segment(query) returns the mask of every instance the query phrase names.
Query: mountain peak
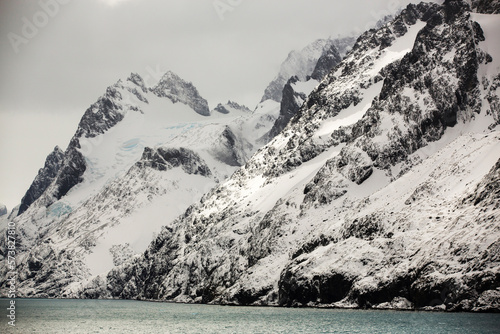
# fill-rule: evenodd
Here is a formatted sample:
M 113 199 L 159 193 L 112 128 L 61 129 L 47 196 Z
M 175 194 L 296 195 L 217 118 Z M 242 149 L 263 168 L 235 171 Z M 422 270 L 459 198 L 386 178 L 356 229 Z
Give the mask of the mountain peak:
M 251 112 L 252 111 L 245 106 L 244 106 L 230 100 L 225 104 L 220 103 L 213 109 L 216 111 L 223 114 L 228 114 L 232 111 L 234 111 Z
M 143 79 L 139 74 L 135 73 L 131 73 L 129 77 L 128 79 L 127 77 L 127 81 L 129 81 L 133 83 L 142 89 L 142 90 L 145 94 L 147 92 L 147 88 L 146 87 Z
M 309 44 L 299 51 L 295 50 L 291 51 L 283 63 L 281 64 L 279 73 L 266 88 L 263 96 L 261 102 L 270 99 L 280 103 L 283 89 L 287 82 L 291 77 L 295 76 L 301 81 L 307 81 L 314 71 L 316 79 L 327 73 L 331 68 L 337 64 L 355 42 L 354 37 L 341 37 L 334 39 L 318 39 Z

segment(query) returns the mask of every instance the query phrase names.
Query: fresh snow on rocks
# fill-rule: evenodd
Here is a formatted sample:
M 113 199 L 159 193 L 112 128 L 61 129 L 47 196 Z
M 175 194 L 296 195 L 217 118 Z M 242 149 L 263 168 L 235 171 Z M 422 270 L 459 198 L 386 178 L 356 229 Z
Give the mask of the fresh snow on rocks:
M 67 296 L 152 299 L 193 302 L 250 305 L 317 306 L 488 311 L 499 310 L 500 292 L 498 245 L 500 241 L 498 184 L 499 146 L 497 90 L 498 70 L 487 66 L 500 56 L 488 47 L 494 41 L 488 23 L 494 19 L 469 15 L 470 5 L 463 1 L 446 1 L 442 4 L 410 5 L 392 21 L 361 36 L 352 49 L 308 97 L 304 104 L 280 134 L 259 151 L 228 180 L 212 190 L 162 231 L 142 256 L 69 291 Z
M 156 87 L 148 88 L 137 75 L 113 86 L 86 112 L 77 132 L 51 185 L 16 219 L 25 248 L 19 269 L 20 290 L 24 296 L 94 298 L 118 298 L 240 305 L 310 306 L 469 311 L 498 311 L 500 307 L 500 137 L 499 122 L 500 50 L 495 42 L 500 26 L 496 2 L 459 0 L 410 5 L 391 21 L 361 35 L 345 55 L 326 41 L 313 43 L 300 53 L 292 52 L 253 113 L 231 101 L 208 112 L 202 99 L 192 85 L 169 73 Z M 339 60 L 331 71 L 316 71 L 318 64 L 327 66 Z M 324 78 L 310 77 L 314 73 L 327 73 Z
M 65 152 L 57 148 L 48 156 L 45 166 L 39 173 L 23 200 L 21 214 L 13 219 L 18 228 L 21 293 L 26 296 L 58 296 L 63 286 L 109 270 L 117 263 L 124 263 L 144 251 L 155 235 L 210 189 L 228 177 L 239 167 L 261 146 L 260 138 L 272 127 L 279 111 L 275 104 L 263 104 L 254 112 L 231 101 L 218 107 L 225 109 L 224 113 L 209 111 L 207 102 L 200 97 L 195 87 L 168 71 L 154 87 L 146 87 L 141 77 L 134 73 L 125 81 L 119 81 L 107 89 L 106 94 L 86 111 L 74 136 Z M 62 186 L 66 189 L 64 193 L 59 192 Z

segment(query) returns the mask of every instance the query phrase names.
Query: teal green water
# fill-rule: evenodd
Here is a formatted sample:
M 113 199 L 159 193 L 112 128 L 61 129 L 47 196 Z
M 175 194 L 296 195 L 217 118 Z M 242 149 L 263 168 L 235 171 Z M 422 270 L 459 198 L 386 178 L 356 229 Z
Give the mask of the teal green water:
M 500 334 L 500 314 L 444 313 L 320 309 L 296 309 L 261 307 L 236 307 L 143 302 L 131 301 L 16 299 L 16 327 L 12 328 L 6 323 L 10 320 L 6 317 L 9 300 L 0 299 L 3 317 L 0 333 L 65 333 L 156 333 L 293 333 L 356 333 L 379 334 L 460 333 Z

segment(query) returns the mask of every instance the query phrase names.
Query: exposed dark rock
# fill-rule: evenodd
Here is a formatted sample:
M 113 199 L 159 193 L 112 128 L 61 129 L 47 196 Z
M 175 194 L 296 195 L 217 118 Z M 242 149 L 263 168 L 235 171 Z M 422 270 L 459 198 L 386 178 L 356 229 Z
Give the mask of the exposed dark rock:
M 340 301 L 348 295 L 353 283 L 353 279 L 347 275 L 340 272 L 334 272 L 327 274 L 315 275 L 309 279 L 295 276 L 290 265 L 281 275 L 279 282 L 279 305 L 291 307 L 306 306 L 310 303 L 317 304 L 329 304 Z
M 196 88 L 192 83 L 183 80 L 175 74 L 169 71 L 162 77 L 156 86 L 150 88 L 150 91 L 159 97 L 167 97 L 174 103 L 180 102 L 187 105 L 199 114 L 205 116 L 210 116 L 210 112 L 207 101 L 201 97 Z
M 270 288 L 263 289 L 259 291 L 254 290 L 256 289 L 247 290 L 243 289 L 238 291 L 234 296 L 235 302 L 236 300 L 236 305 L 251 305 L 258 301 L 263 297 L 267 295 L 270 292 L 271 288 L 269 287 Z
M 135 165 L 142 168 L 149 167 L 161 171 L 165 171 L 173 168 L 180 167 L 188 174 L 198 174 L 202 176 L 210 176 L 211 172 L 209 168 L 203 160 L 199 156 L 199 155 L 192 151 L 184 148 L 162 148 L 152 149 L 147 146 L 144 150 L 141 160 Z
M 147 93 L 147 89 L 143 79 L 141 76 L 135 73 L 131 73 L 131 74 L 127 80 L 133 83 L 139 87 L 140 87 L 143 93 Z
M 291 257 L 292 260 L 296 258 L 305 253 L 310 253 L 320 246 L 325 246 L 333 242 L 333 243 L 337 242 L 337 239 L 331 236 L 326 236 L 323 234 L 316 238 L 311 240 L 302 245 L 297 251 L 295 251 Z
M 314 69 L 310 77 L 316 80 L 321 81 L 342 59 L 342 58 L 335 44 L 331 44 L 329 48 L 326 49 L 318 60 Z
M 498 160 L 494 166 L 490 171 L 484 178 L 482 182 L 478 185 L 473 193 L 463 200 L 464 203 L 471 203 L 474 205 L 488 206 L 490 205 L 497 209 L 500 208 L 500 160 Z
M 111 86 L 106 89 L 106 94 L 100 98 L 97 102 L 91 105 L 85 112 L 78 126 L 78 128 L 70 144 L 70 147 L 78 147 L 74 141 L 80 138 L 93 138 L 104 133 L 114 126 L 124 118 L 122 107 L 118 102 L 122 100 L 122 96 L 117 87 Z
M 38 174 L 35 178 L 30 187 L 22 199 L 19 209 L 19 214 L 21 214 L 28 209 L 31 204 L 41 196 L 54 180 L 61 167 L 63 163 L 64 158 L 64 154 L 62 150 L 57 146 L 53 150 L 47 157 L 43 168 L 38 171 Z
M 382 222 L 377 214 L 372 214 L 367 216 L 355 219 L 351 221 L 346 221 L 343 226 L 344 230 L 342 233 L 342 237 L 345 239 L 352 237 L 368 240 L 373 240 L 377 236 L 384 234 L 384 227 Z
M 293 84 L 300 80 L 295 76 L 288 80 L 283 89 L 282 98 L 280 105 L 280 112 L 278 118 L 275 122 L 271 130 L 265 136 L 269 140 L 273 138 L 283 130 L 291 119 L 299 109 L 301 105 L 297 101 L 305 101 L 307 97 L 304 93 L 296 92 L 293 88 Z
M 472 4 L 473 10 L 479 13 L 490 14 L 500 14 L 500 1 L 498 0 L 472 0 Z
M 70 143 L 70 146 L 66 152 L 63 163 L 54 181 L 54 191 L 53 193 L 54 199 L 50 200 L 46 203 L 47 206 L 52 204 L 56 200 L 60 199 L 68 193 L 71 188 L 83 181 L 83 175 L 86 169 L 86 165 L 84 157 L 76 147 L 72 147 Z
M 215 157 L 220 161 L 230 166 L 242 166 L 246 162 L 244 156 L 242 155 L 243 147 L 246 143 L 241 142 L 241 140 L 230 128 L 226 126 L 226 127 L 219 137 L 220 139 L 217 147 L 212 150 Z
M 229 114 L 230 112 L 231 111 L 226 108 L 229 107 L 240 111 L 247 112 L 251 112 L 247 107 L 240 105 L 237 103 L 232 101 L 228 101 L 226 105 L 220 103 L 213 109 L 216 111 L 223 114 Z
M 220 103 L 213 109 L 216 111 L 223 114 L 228 114 L 230 113 L 225 106 Z

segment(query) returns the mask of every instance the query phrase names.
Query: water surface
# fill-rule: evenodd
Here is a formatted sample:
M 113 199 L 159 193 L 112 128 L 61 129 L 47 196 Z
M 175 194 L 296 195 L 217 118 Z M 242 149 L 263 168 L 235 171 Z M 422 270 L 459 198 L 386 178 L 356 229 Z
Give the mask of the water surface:
M 15 333 L 59 333 L 63 334 L 76 333 L 198 333 L 206 334 L 211 333 L 349 333 L 377 334 L 462 333 L 500 334 L 500 314 L 446 313 L 383 311 L 316 309 L 298 309 L 263 307 L 238 307 L 145 302 L 133 301 L 16 299 L 16 328 L 10 328 L 6 314 L 9 300 L 0 300 L 3 316 L 0 332 Z

